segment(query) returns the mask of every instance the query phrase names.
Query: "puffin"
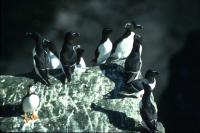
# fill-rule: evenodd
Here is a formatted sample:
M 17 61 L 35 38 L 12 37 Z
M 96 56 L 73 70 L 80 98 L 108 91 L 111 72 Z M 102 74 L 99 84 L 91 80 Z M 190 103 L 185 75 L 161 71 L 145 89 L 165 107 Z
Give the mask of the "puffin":
M 134 37 L 134 42 L 132 50 L 130 54 L 125 61 L 124 70 L 124 79 L 126 84 L 132 82 L 134 80 L 139 79 L 140 73 L 141 75 L 142 62 L 141 58 L 142 50 L 142 37 L 140 35 L 136 34 Z
M 37 77 L 38 75 L 42 81 L 48 86 L 50 85 L 50 83 L 48 79 L 48 72 L 49 56 L 47 52 L 46 52 L 44 47 L 43 44 L 43 37 L 37 32 L 26 32 L 26 36 L 29 37 L 35 41 L 35 47 L 34 47 L 32 52 L 33 58 L 33 63 L 34 69 L 36 73 Z
M 112 43 L 109 37 L 113 30 L 110 28 L 103 28 L 102 33 L 102 35 L 101 40 L 96 48 L 95 53 L 95 58 L 91 61 L 97 64 L 98 65 L 106 63 L 106 61 L 110 56 L 112 48 Z
M 62 64 L 66 77 L 65 76 L 64 83 L 66 78 L 67 78 L 69 83 L 71 80 L 71 75 L 74 71 L 76 65 L 77 59 L 77 55 L 76 51 L 79 47 L 80 49 L 80 45 L 76 45 L 75 43 L 75 39 L 79 37 L 80 35 L 80 33 L 72 32 L 69 32 L 65 33 L 64 41 L 60 54 L 60 60 Z
M 23 97 L 22 102 L 22 107 L 23 111 L 25 114 L 24 122 L 27 123 L 32 120 L 36 120 L 40 118 L 39 117 L 37 111 L 38 108 L 40 103 L 40 99 L 38 95 L 35 93 L 35 89 L 37 89 L 33 86 L 29 86 L 29 88 L 26 95 Z
M 114 59 L 124 59 L 128 57 L 132 50 L 134 41 L 135 32 L 131 31 L 134 30 L 139 29 L 143 29 L 143 26 L 140 25 L 135 23 L 135 21 L 131 21 L 133 22 L 129 22 L 125 24 L 125 31 L 121 37 L 114 42 L 113 47 L 111 54 L 111 58 Z

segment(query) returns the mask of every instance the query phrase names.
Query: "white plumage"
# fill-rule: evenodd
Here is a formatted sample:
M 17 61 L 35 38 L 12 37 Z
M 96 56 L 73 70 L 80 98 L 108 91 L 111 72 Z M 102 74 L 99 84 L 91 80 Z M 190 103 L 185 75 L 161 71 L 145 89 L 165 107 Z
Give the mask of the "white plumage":
M 107 40 L 103 43 L 99 45 L 98 49 L 99 55 L 97 59 L 97 64 L 102 64 L 106 62 L 106 61 L 110 56 L 112 48 L 112 43 L 108 37 Z
M 31 113 L 38 108 L 40 100 L 38 95 L 34 94 L 31 95 L 27 97 L 23 100 L 23 111 L 26 113 Z
M 62 65 L 59 59 L 50 51 L 48 57 L 49 55 L 50 64 L 48 68 L 51 69 L 58 69 L 62 68 Z
M 30 112 L 30 113 L 37 109 L 39 105 L 40 101 L 39 96 L 35 94 L 35 89 L 37 89 L 33 86 L 31 86 L 28 91 L 28 93 L 25 97 L 22 102 L 24 103 L 22 103 L 23 111 L 26 113 Z
M 86 64 L 83 58 L 81 56 L 79 64 L 76 65 L 76 68 L 86 68 Z
M 127 37 L 123 39 L 123 40 L 118 43 L 115 51 L 112 55 L 112 57 L 120 59 L 125 58 L 127 58 L 130 53 L 131 53 L 133 46 L 134 41 L 134 37 L 135 33 L 134 32 L 130 32 L 132 33 Z

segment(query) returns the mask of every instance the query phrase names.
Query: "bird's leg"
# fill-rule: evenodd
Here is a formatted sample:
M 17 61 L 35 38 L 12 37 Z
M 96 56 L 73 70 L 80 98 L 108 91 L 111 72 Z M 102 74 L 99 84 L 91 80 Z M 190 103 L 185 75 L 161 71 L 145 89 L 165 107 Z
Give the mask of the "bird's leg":
M 31 118 L 32 120 L 36 120 L 40 118 L 39 117 L 37 113 L 38 112 L 33 111 Z
M 27 123 L 31 120 L 28 116 L 27 113 L 25 113 L 24 118 L 24 122 Z

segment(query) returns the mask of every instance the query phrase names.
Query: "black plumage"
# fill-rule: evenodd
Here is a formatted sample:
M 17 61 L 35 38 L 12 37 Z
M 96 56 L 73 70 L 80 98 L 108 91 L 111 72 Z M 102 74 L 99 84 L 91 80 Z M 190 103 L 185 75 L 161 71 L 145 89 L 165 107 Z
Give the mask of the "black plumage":
M 45 50 L 43 46 L 43 38 L 39 33 L 35 32 L 31 33 L 33 32 L 28 32 L 27 31 L 26 36 L 32 38 L 35 42 L 35 48 L 33 50 L 33 56 L 34 68 L 36 73 L 42 80 L 46 85 L 50 85 L 50 83 L 48 79 L 48 71 L 47 69 L 49 61 L 48 56 L 48 55 L 45 51 Z
M 157 115 L 157 111 L 151 100 L 151 96 L 152 90 L 150 86 L 148 84 L 142 83 L 144 87 L 144 94 L 142 98 L 142 105 L 140 109 L 140 113 L 143 120 L 146 124 L 151 130 L 153 133 L 156 132 L 157 126 L 157 120 L 158 116 Z
M 136 34 L 134 37 L 134 41 L 133 48 L 130 54 L 127 58 L 125 62 L 124 73 L 124 81 L 125 83 L 129 83 L 136 79 L 137 77 L 138 79 L 141 70 L 142 64 L 141 56 L 142 48 L 142 41 L 141 36 Z
M 71 75 L 74 71 L 76 62 L 77 62 L 77 55 L 76 50 L 78 47 L 78 45 L 75 45 L 74 41 L 76 40 L 74 39 L 81 35 L 78 33 L 68 32 L 65 34 L 64 43 L 61 50 L 60 55 L 60 59 L 65 72 L 65 76 L 66 75 L 69 82 L 71 81 Z

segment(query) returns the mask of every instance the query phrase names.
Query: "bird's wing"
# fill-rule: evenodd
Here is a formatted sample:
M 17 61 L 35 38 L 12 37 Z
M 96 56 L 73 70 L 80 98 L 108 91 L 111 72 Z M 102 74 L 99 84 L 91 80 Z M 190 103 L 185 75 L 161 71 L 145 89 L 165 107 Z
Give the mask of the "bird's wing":
M 118 39 L 113 43 L 113 47 L 111 53 L 112 55 L 114 53 L 116 49 L 118 44 L 120 43 L 118 42 L 121 42 L 123 38 L 123 36 Z
M 91 60 L 91 62 L 95 62 L 96 64 L 97 60 L 97 59 L 100 53 L 99 54 L 98 48 L 100 45 L 99 43 L 95 50 L 95 55 L 94 59 Z
M 51 51 L 58 59 L 59 57 L 58 51 L 54 43 L 51 42 L 50 44 L 49 42 L 47 46 L 50 52 Z

